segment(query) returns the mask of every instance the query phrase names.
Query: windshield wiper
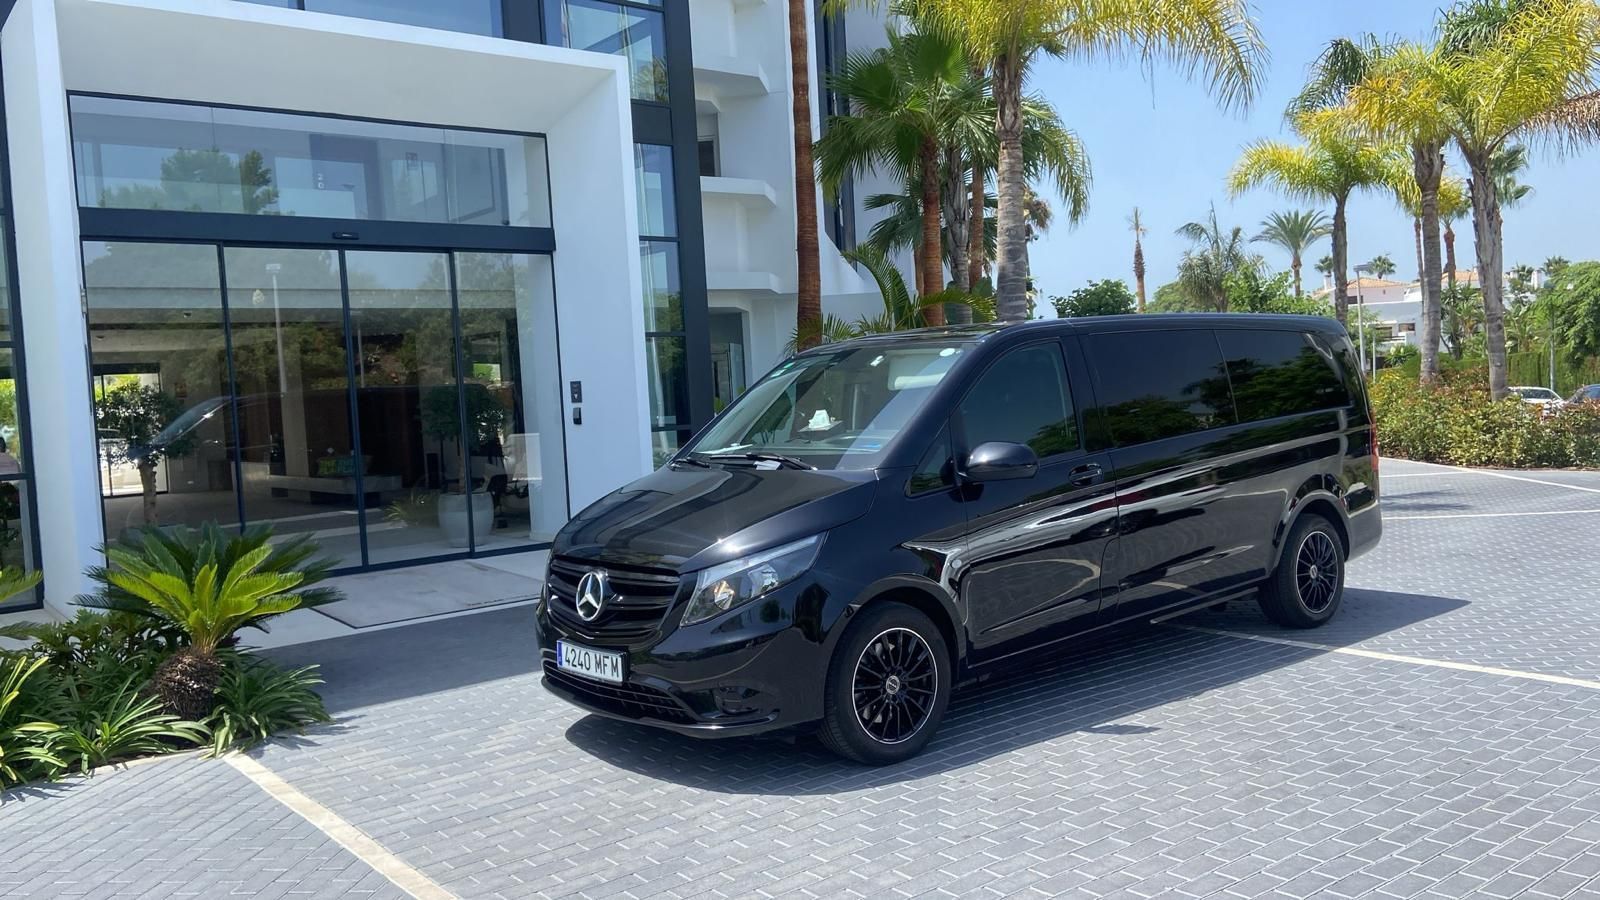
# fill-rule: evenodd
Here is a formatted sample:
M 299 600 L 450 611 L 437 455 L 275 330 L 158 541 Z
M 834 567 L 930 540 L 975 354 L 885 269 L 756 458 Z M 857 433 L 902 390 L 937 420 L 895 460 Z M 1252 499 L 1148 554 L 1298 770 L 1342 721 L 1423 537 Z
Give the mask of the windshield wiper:
M 670 464 L 674 466 L 681 464 L 686 464 L 701 468 L 711 468 L 709 463 L 690 454 L 674 460 Z
M 785 468 L 808 470 L 815 470 L 816 466 L 794 457 L 781 454 L 761 451 L 748 451 L 742 452 L 711 454 L 708 459 L 740 459 L 758 462 L 774 462 Z

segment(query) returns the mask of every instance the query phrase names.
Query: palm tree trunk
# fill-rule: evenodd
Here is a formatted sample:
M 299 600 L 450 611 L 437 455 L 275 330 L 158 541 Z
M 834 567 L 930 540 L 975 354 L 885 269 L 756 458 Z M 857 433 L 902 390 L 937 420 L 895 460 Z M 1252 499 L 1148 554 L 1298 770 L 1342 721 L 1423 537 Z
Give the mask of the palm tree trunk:
M 1484 311 L 1484 326 L 1488 357 L 1490 390 L 1493 400 L 1503 399 L 1507 393 L 1507 370 L 1502 263 L 1503 256 L 1502 217 L 1495 182 L 1490 170 L 1490 154 L 1465 154 L 1470 172 L 1469 189 L 1472 200 L 1477 264 Z
M 1347 266 L 1348 242 L 1346 208 L 1348 194 L 1335 196 L 1335 203 L 1332 230 L 1332 252 L 1334 289 L 1333 294 L 1336 319 L 1342 324 L 1348 326 L 1348 308 L 1349 304 Z
M 1444 236 L 1446 277 L 1448 286 L 1451 292 L 1454 292 L 1457 286 L 1457 261 L 1455 245 L 1455 235 L 1452 222 L 1445 220 L 1444 225 Z
M 974 164 L 970 190 L 970 198 L 968 263 L 969 267 L 967 286 L 967 291 L 975 291 L 987 267 L 986 236 L 986 207 L 987 193 L 984 174 L 981 166 Z
M 994 67 L 994 92 L 997 108 L 996 130 L 999 143 L 997 280 L 996 291 L 998 318 L 1004 322 L 1019 322 L 1027 319 L 1025 256 L 1027 248 L 1026 224 L 1024 216 L 1024 177 L 1022 145 L 1021 87 L 1022 81 L 1021 60 L 1010 54 L 1002 54 L 996 60 Z
M 1145 277 L 1146 273 L 1142 242 L 1136 233 L 1134 253 L 1134 272 L 1136 284 L 1137 312 L 1141 314 L 1146 313 L 1146 284 Z
M 1302 284 L 1302 258 L 1300 252 L 1297 250 L 1292 253 L 1291 264 L 1295 299 L 1302 299 L 1303 295 Z
M 940 231 L 940 194 L 939 149 L 936 139 L 931 136 L 924 136 L 920 156 L 922 198 L 921 202 L 922 222 L 922 238 L 920 251 L 923 258 L 923 283 L 918 287 L 922 297 L 929 297 L 939 293 L 943 286 L 943 266 Z M 926 323 L 931 326 L 943 326 L 946 322 L 943 305 L 938 304 L 923 308 Z
M 945 229 L 947 233 L 950 259 L 951 281 L 959 289 L 966 289 L 969 282 L 969 230 L 971 210 L 966 193 L 965 165 L 961 148 L 950 144 L 944 151 L 944 180 L 941 197 Z
M 1420 380 L 1424 383 L 1431 383 L 1439 378 L 1439 351 L 1442 329 L 1439 191 L 1444 165 L 1442 145 L 1435 144 L 1413 148 L 1414 173 L 1420 192 L 1421 206 L 1417 232 L 1422 263 L 1419 273 L 1422 301 L 1420 348 L 1421 367 Z
M 822 309 L 821 304 L 818 224 L 809 77 L 810 55 L 808 41 L 808 17 L 811 4 L 808 0 L 788 0 L 788 19 L 792 88 L 792 104 L 795 174 L 797 281 L 797 344 L 800 350 L 815 346 L 821 342 Z
M 1423 276 L 1424 269 L 1423 234 L 1422 219 L 1415 216 L 1413 222 L 1416 259 L 1419 287 Z

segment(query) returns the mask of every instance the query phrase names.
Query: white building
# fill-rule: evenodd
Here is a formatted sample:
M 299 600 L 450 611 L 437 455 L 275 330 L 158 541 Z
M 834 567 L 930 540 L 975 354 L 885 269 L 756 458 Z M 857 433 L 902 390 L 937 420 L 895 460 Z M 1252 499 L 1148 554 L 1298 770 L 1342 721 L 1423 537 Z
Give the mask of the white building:
M 574 510 L 648 469 L 781 356 L 795 322 L 793 161 L 786 5 L 749 0 L 0 0 L 4 122 L 0 364 L 0 452 L 19 464 L 0 468 L 0 564 L 43 569 L 43 591 L 7 602 L 66 611 L 103 543 L 144 522 L 150 507 L 163 524 L 273 525 L 279 534 L 309 532 L 350 571 L 539 549 Z M 825 310 L 850 320 L 879 306 L 875 291 L 839 254 L 863 223 L 850 200 L 822 215 Z M 847 30 L 881 41 L 881 24 L 858 14 L 811 34 L 822 71 L 840 59 Z M 813 96 L 819 124 L 829 97 Z

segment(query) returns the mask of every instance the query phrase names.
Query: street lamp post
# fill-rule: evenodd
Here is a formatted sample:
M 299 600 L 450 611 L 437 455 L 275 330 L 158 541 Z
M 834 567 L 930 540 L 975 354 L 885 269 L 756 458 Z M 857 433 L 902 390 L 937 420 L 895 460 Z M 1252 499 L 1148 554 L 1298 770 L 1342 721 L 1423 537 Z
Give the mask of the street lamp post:
M 1361 283 L 1362 273 L 1372 271 L 1370 266 L 1362 264 L 1355 267 L 1358 302 L 1357 328 L 1358 334 L 1358 352 L 1362 368 L 1366 370 L 1367 360 L 1365 339 L 1364 296 Z M 1376 340 L 1374 340 L 1371 376 L 1375 378 Z

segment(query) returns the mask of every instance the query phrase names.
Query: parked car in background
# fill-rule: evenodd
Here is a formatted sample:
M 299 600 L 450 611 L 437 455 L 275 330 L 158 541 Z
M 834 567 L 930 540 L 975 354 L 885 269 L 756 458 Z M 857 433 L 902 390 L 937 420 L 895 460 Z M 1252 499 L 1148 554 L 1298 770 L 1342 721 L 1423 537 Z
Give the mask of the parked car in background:
M 1567 403 L 1553 390 L 1545 387 L 1527 386 L 1513 386 L 1508 388 L 1509 392 L 1519 398 L 1525 403 L 1536 406 L 1547 412 L 1556 412 Z
M 1600 384 L 1591 384 L 1579 389 L 1571 395 L 1566 402 L 1572 404 L 1591 402 L 1600 402 Z
M 1255 598 L 1267 618 L 1284 627 L 1311 628 L 1328 622 L 1340 608 L 1347 560 L 1372 548 L 1380 538 L 1377 446 L 1357 355 L 1341 325 L 1322 316 L 1196 315 L 1121 316 L 920 330 L 825 345 L 788 359 L 754 385 L 657 472 L 615 491 L 579 513 L 556 535 L 535 620 L 546 689 L 591 712 L 706 738 L 804 728 L 843 756 L 874 765 L 909 759 L 932 738 L 955 686 L 1002 665 L 1028 665 L 1028 653 L 1113 627 L 1158 621 L 1237 598 Z

